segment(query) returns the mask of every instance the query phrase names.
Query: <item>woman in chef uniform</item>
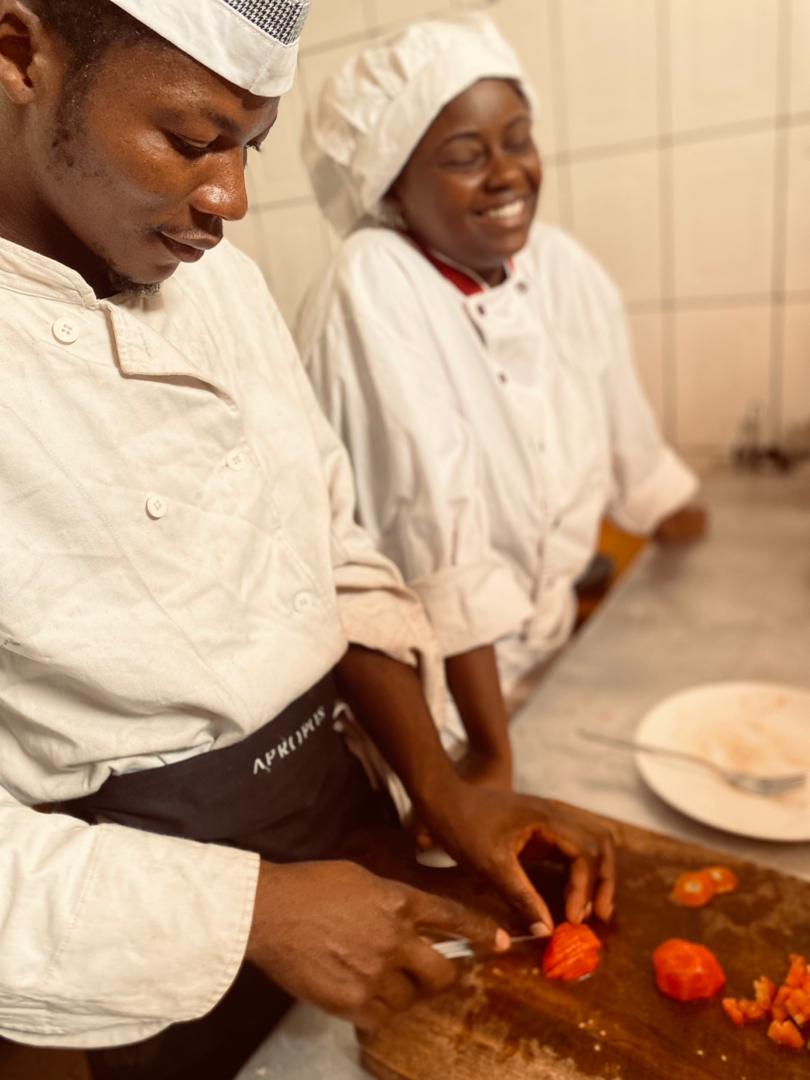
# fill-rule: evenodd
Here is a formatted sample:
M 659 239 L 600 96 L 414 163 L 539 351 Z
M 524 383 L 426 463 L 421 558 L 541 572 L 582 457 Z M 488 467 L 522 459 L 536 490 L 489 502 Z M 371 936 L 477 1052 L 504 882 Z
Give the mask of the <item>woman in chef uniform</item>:
M 628 531 L 672 537 L 701 531 L 702 514 L 686 508 L 697 488 L 696 478 L 664 442 L 635 375 L 621 298 L 600 265 L 568 235 L 535 221 L 543 171 L 532 135 L 533 99 L 516 56 L 487 17 L 467 16 L 415 24 L 393 39 L 360 52 L 326 83 L 308 125 L 304 151 L 318 200 L 333 226 L 345 239 L 326 277 L 308 297 L 299 319 L 298 342 L 321 404 L 349 449 L 357 481 L 360 519 L 424 601 L 443 650 L 447 682 L 458 713 L 445 740 L 471 779 L 499 786 L 512 782 L 504 693 L 569 639 L 575 618 L 574 584 L 593 556 L 604 514 Z

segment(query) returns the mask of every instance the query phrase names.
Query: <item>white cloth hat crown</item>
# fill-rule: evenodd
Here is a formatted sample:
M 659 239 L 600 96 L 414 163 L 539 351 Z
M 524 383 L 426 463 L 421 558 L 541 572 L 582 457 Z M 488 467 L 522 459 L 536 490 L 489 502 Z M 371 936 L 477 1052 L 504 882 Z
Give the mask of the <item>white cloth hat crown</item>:
M 482 78 L 517 79 L 532 102 L 533 97 L 516 54 L 487 16 L 470 15 L 415 23 L 390 40 L 362 50 L 324 84 L 317 106 L 308 116 L 303 145 L 303 153 L 319 204 L 339 233 L 349 233 L 364 217 L 384 218 L 381 200 L 436 116 L 452 100 Z
M 294 80 L 299 40 L 311 0 L 111 0 L 119 7 L 206 67 L 238 86 L 260 96 L 276 97 L 289 90 Z

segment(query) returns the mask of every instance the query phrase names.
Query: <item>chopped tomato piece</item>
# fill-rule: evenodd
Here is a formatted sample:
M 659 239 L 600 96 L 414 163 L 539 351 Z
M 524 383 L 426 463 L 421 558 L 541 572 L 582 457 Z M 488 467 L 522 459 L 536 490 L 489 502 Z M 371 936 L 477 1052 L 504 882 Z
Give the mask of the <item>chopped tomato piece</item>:
M 773 1003 L 777 990 L 775 983 L 767 976 L 762 976 L 754 982 L 755 998 L 757 1003 L 764 1009 L 769 1010 Z
M 805 1045 L 803 1037 L 794 1023 L 790 1020 L 783 1021 L 773 1020 L 768 1029 L 768 1037 L 778 1044 L 795 1049 L 802 1049 Z
M 702 907 L 711 901 L 716 894 L 716 887 L 708 871 L 696 871 L 681 874 L 676 881 L 670 896 L 673 901 L 681 906 L 692 907 Z
M 785 979 L 785 985 L 791 988 L 801 988 L 808 973 L 806 960 L 804 956 L 795 954 L 790 954 L 790 967 L 787 975 Z
M 810 993 L 801 988 L 791 990 L 785 1002 L 787 1010 L 792 1020 L 799 1026 L 801 1026 L 810 1021 Z
M 743 1027 L 745 1023 L 745 1019 L 738 1000 L 731 998 L 724 998 L 721 1002 L 722 1007 L 727 1015 L 736 1026 Z
M 688 1001 L 709 998 L 719 991 L 725 983 L 725 975 L 715 956 L 705 946 L 680 939 L 670 939 L 658 947 L 653 954 L 653 962 L 657 986 L 662 993 L 679 1001 Z
M 772 1017 L 781 1022 L 787 1020 L 789 1016 L 786 1003 L 791 990 L 790 986 L 784 985 L 778 989 L 772 1003 L 771 1010 Z
M 599 952 L 603 944 L 588 926 L 581 924 L 562 923 L 557 927 L 548 944 L 543 955 L 542 968 L 547 978 L 568 981 L 576 981 L 593 973 L 599 962 Z
M 748 1023 L 754 1023 L 765 1019 L 768 1011 L 754 1000 L 725 998 L 721 1003 L 724 1010 L 735 1025 L 741 1027 Z
M 715 888 L 715 895 L 723 895 L 735 891 L 739 885 L 739 880 L 736 874 L 729 868 L 722 866 L 713 866 L 705 869 L 705 873 L 711 878 Z

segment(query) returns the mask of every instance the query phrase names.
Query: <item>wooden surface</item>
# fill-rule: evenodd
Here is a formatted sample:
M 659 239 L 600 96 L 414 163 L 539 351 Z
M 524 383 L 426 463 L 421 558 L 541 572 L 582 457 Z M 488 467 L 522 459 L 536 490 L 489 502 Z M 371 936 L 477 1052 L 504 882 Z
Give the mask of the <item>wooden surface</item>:
M 418 1004 L 363 1045 L 363 1066 L 381 1080 L 581 1080 L 585 1077 L 624 1080 L 790 1080 L 810 1077 L 810 1052 L 781 1049 L 767 1039 L 763 1023 L 738 1031 L 719 1006 L 721 996 L 752 996 L 752 979 L 764 973 L 781 982 L 791 952 L 810 953 L 810 884 L 758 865 L 718 856 L 717 852 L 613 822 L 620 845 L 620 881 L 615 922 L 610 928 L 595 928 L 604 942 L 602 966 L 590 980 L 571 986 L 545 981 L 539 969 L 540 947 L 521 946 L 511 955 L 466 962 L 461 980 L 445 995 Z M 714 951 L 728 976 L 727 988 L 709 1003 L 678 1004 L 662 996 L 655 987 L 650 957 L 655 947 L 670 936 L 704 943 Z M 667 896 L 678 873 L 722 861 L 740 874 L 741 888 L 698 911 L 672 905 Z M 498 901 L 456 871 L 408 871 L 399 876 L 493 912 L 502 911 Z M 559 914 L 563 879 L 560 869 L 544 864 L 534 876 Z M 376 858 L 377 869 L 391 871 L 384 858 Z

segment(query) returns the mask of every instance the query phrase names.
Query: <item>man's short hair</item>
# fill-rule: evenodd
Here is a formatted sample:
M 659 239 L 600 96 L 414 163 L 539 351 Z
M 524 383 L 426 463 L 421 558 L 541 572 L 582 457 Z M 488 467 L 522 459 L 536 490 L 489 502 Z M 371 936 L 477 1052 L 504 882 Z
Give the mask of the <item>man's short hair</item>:
M 28 0 L 29 4 L 47 28 L 59 36 L 67 46 L 71 57 L 69 70 L 71 75 L 87 74 L 112 44 L 133 44 L 150 40 L 160 40 L 153 32 L 109 0 Z

